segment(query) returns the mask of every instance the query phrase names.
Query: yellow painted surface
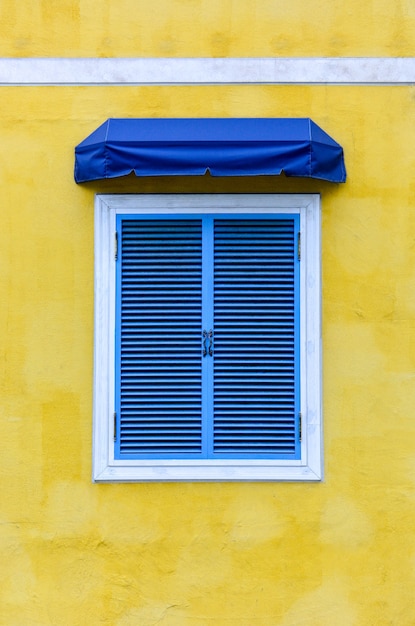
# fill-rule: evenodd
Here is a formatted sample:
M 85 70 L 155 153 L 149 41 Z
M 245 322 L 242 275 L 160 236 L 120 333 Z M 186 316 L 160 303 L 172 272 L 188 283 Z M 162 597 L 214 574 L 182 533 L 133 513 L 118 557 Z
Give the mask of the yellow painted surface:
M 3 0 L 0 4 L 0 56 L 67 56 L 71 57 L 84 56 L 137 56 L 152 57 L 211 56 L 215 57 L 238 56 L 408 56 L 414 55 L 415 29 L 415 3 L 411 0 L 291 0 L 118 0 Z
M 389 87 L 214 86 L 210 87 L 80 87 L 0 88 L 0 329 L 0 490 L 0 626 L 415 626 L 415 181 L 415 88 L 407 86 Z M 161 484 L 93 485 L 91 479 L 93 312 L 93 195 L 104 192 L 136 193 L 185 192 L 321 193 L 323 218 L 323 378 L 325 481 L 318 484 Z M 143 56 L 414 56 L 415 6 L 413 0 L 376 1 L 174 0 L 2 0 L 0 7 L 0 56 Z M 73 148 L 109 116 L 216 116 L 310 116 L 345 147 L 348 182 L 344 185 L 288 178 L 129 178 L 75 186 L 73 179 Z
M 7 626 L 411 626 L 415 625 L 415 255 L 415 89 L 408 87 L 240 87 L 124 88 L 2 88 L 0 104 L 0 250 L 1 404 L 0 439 L 2 446 L 0 477 L 0 625 Z M 95 485 L 91 483 L 91 423 L 93 324 L 93 200 L 96 192 L 321 192 L 323 217 L 323 313 L 325 481 L 319 484 L 143 484 Z M 76 186 L 73 180 L 73 147 L 109 116 L 310 116 L 344 145 L 349 178 L 345 185 L 273 177 L 261 179 L 168 178 L 115 180 Z

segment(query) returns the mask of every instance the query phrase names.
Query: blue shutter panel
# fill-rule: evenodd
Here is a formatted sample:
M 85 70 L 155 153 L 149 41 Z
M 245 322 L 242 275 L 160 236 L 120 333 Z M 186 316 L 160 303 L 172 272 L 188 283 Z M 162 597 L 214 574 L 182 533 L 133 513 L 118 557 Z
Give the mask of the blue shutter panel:
M 296 251 L 299 216 L 180 216 L 164 216 L 119 216 L 117 224 L 120 246 L 117 270 L 116 391 L 117 431 L 115 458 L 299 458 L 298 414 L 299 408 L 299 264 Z M 213 353 L 203 356 L 203 349 L 213 340 Z M 213 329 L 213 338 L 203 341 L 203 332 Z
M 214 241 L 214 330 L 215 342 L 214 365 L 214 453 L 221 456 L 288 457 L 298 454 L 297 418 L 299 393 L 298 382 L 298 261 L 296 253 L 296 241 L 298 229 L 297 216 L 277 219 L 216 219 Z
M 119 219 L 120 259 L 118 266 L 118 312 L 116 358 L 119 365 L 119 386 L 117 395 L 118 429 L 116 448 L 123 458 L 167 458 L 199 453 L 202 447 L 201 400 L 201 365 L 200 348 L 201 326 L 201 286 L 202 231 L 200 219 L 127 219 Z

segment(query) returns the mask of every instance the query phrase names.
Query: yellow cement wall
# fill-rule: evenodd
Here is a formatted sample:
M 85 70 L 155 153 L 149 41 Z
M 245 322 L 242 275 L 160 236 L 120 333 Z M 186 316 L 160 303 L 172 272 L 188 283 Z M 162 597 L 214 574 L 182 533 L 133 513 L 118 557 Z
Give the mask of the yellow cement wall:
M 411 56 L 414 50 L 415 30 L 415 5 L 413 0 L 313 0 L 42 0 L 3 0 L 0 4 L 0 56 L 71 56 L 118 56 L 171 57 L 204 56 L 223 57 L 232 56 Z
M 5 626 L 55 625 L 176 626 L 214 625 L 219 626 L 410 626 L 415 623 L 413 591 L 415 584 L 415 211 L 414 89 L 407 87 L 285 87 L 83 88 L 36 88 L 3 88 L 0 104 L 1 292 L 0 322 L 2 330 L 0 439 L 2 443 L 0 525 L 0 623 Z M 91 428 L 93 316 L 93 204 L 95 192 L 191 192 L 321 192 L 323 212 L 323 330 L 326 481 L 320 484 L 165 484 L 95 485 L 91 483 Z M 72 179 L 73 147 L 109 115 L 310 116 L 344 145 L 349 177 L 345 185 L 293 179 L 127 179 L 76 186 Z
M 415 311 L 415 91 L 413 87 L 212 86 L 208 87 L 0 87 L 0 329 L 0 442 L 0 625 L 6 626 L 411 626 L 415 625 Z M 91 427 L 93 323 L 93 200 L 98 192 L 321 192 L 323 217 L 323 314 L 325 482 L 317 484 L 138 484 L 100 485 L 91 484 Z M 130 0 L 30 1 L 2 0 L 0 7 L 0 56 L 227 56 L 412 55 L 415 32 L 415 4 L 410 0 L 366 2 L 352 0 L 276 2 L 272 0 Z M 344 146 L 349 179 L 345 185 L 282 178 L 257 179 L 169 178 L 113 180 L 76 186 L 73 180 L 73 147 L 109 116 L 310 116 Z

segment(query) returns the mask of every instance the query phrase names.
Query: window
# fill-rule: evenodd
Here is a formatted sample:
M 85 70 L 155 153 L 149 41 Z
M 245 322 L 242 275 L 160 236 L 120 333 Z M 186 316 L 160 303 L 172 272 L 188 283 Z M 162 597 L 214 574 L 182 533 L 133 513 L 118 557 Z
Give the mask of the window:
M 98 195 L 96 200 L 95 361 L 94 418 L 94 481 L 263 480 L 319 480 L 321 476 L 320 253 L 320 203 L 318 195 Z

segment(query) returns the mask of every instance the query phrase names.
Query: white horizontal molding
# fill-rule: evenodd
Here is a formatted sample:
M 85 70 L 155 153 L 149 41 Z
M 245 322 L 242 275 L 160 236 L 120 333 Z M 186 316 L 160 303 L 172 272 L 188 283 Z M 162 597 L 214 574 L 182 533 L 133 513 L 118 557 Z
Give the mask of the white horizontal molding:
M 299 58 L 0 58 L 0 86 L 61 85 L 170 85 L 265 84 L 322 84 L 345 85 L 350 84 L 373 85 L 394 85 L 415 83 L 415 57 L 361 57 Z

